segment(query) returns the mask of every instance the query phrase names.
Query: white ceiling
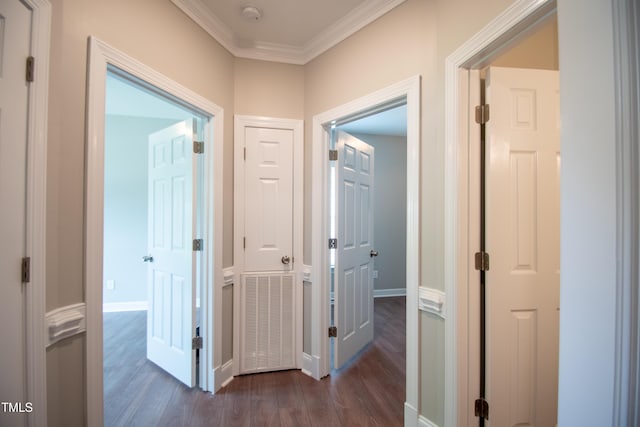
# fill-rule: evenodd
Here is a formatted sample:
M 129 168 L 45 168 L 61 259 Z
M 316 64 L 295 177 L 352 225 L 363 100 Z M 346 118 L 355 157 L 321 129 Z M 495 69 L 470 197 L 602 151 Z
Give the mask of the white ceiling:
M 171 0 L 175 4 L 236 57 L 250 58 L 297 64 L 305 64 L 314 58 L 397 6 L 407 0 L 202 0 Z M 242 15 L 242 9 L 247 6 L 254 6 L 262 12 L 262 18 L 256 21 L 247 20 Z

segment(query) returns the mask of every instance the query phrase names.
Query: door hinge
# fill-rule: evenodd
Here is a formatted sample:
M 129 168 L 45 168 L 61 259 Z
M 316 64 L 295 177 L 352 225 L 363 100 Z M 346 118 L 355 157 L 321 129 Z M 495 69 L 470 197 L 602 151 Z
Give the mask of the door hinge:
M 336 249 L 338 245 L 338 243 L 337 238 L 329 238 L 328 243 L 328 248 L 331 249 Z
M 485 124 L 489 121 L 490 117 L 490 109 L 489 104 L 481 104 L 483 105 L 476 106 L 475 109 L 475 119 L 476 123 L 481 124 Z
M 204 142 L 202 141 L 195 141 L 194 139 L 193 144 L 193 152 L 196 154 L 203 154 L 204 152 Z
M 337 327 L 335 326 L 330 326 L 328 329 L 328 337 L 337 337 Z
M 203 341 L 201 336 L 197 336 L 192 338 L 192 349 L 202 349 L 203 345 Z
M 22 257 L 21 268 L 21 275 L 22 283 L 29 283 L 30 281 L 30 257 L 24 257 L 23 259 Z
M 35 66 L 35 60 L 33 56 L 29 56 L 26 60 L 26 73 L 25 77 L 27 82 L 33 82 L 34 80 Z
M 489 405 L 487 401 L 483 398 L 480 398 L 475 400 L 475 416 L 478 417 L 485 418 L 483 419 L 489 420 Z
M 193 251 L 202 251 L 203 249 L 203 239 L 194 239 L 193 242 Z
M 334 161 L 338 160 L 338 150 L 329 150 L 329 159 L 330 161 Z
M 488 253 L 482 251 L 480 252 L 475 253 L 475 269 L 481 271 L 488 271 L 490 266 L 490 257 Z

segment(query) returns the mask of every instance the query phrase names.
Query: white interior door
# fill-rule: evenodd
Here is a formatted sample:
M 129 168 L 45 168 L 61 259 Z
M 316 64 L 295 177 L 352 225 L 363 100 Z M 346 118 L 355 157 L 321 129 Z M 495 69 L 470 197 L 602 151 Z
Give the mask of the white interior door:
M 335 301 L 334 312 L 337 335 L 335 342 L 335 359 L 334 366 L 337 370 L 373 339 L 373 265 L 372 256 L 374 238 L 373 233 L 374 163 L 374 148 L 346 133 L 339 131 L 337 140 L 338 164 L 336 171 L 337 195 L 336 200 L 337 234 L 337 248 L 335 272 Z
M 486 228 L 487 250 L 492 259 L 487 276 L 487 399 L 490 405 L 489 422 L 491 426 L 554 426 L 557 422 L 559 295 L 559 186 L 560 182 L 559 89 L 558 73 L 554 71 L 493 68 L 488 71 L 486 97 L 492 114 L 487 125 L 487 211 Z
M 15 405 L 20 404 L 23 412 L 27 401 L 25 369 L 26 351 L 25 290 L 21 277 L 21 260 L 26 254 L 26 191 L 28 84 L 25 79 L 25 64 L 30 51 L 31 13 L 21 1 L 1 1 L 0 6 L 0 198 L 2 202 L 2 220 L 0 224 L 0 312 L 0 336 L 2 340 L 2 349 L 0 353 L 0 400 Z M 26 414 L 13 412 L 0 409 L 0 425 L 26 426 Z
M 195 352 L 192 348 L 192 339 L 195 335 L 196 257 L 199 252 L 193 250 L 196 227 L 195 189 L 196 156 L 193 152 L 194 120 L 187 120 L 155 133 L 149 136 L 148 179 L 149 204 L 148 235 L 149 260 L 148 278 L 147 353 L 147 358 L 190 387 L 195 386 Z
M 245 272 L 276 271 L 291 271 L 293 264 L 293 131 L 289 129 L 275 129 L 251 127 L 245 127 Z

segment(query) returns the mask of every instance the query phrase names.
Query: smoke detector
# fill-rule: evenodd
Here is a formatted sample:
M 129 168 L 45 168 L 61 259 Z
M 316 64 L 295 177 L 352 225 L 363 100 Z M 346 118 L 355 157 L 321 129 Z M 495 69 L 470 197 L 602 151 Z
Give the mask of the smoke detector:
M 241 13 L 244 18 L 250 21 L 258 21 L 260 20 L 262 16 L 262 12 L 257 7 L 250 5 L 246 5 L 248 6 L 244 6 Z

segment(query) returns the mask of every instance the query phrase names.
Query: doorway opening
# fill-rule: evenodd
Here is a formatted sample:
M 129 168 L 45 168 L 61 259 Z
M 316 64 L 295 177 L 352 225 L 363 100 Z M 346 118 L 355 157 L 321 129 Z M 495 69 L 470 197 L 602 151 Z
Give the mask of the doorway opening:
M 346 119 L 332 122 L 330 148 L 335 154 L 329 163 L 330 235 L 336 239 L 336 246 L 329 248 L 330 270 L 330 325 L 340 325 L 331 341 L 331 371 L 337 370 L 351 361 L 356 363 L 362 351 L 382 333 L 382 325 L 375 325 L 376 307 L 391 306 L 392 301 L 383 302 L 375 298 L 396 298 L 393 304 L 405 313 L 406 281 L 406 186 L 407 117 L 406 101 L 403 99 Z M 366 167 L 367 183 L 360 179 L 357 186 L 346 174 L 356 165 Z M 349 165 L 349 159 L 340 157 L 349 155 L 350 149 L 345 147 L 351 147 L 361 156 L 367 156 L 367 165 L 358 165 L 357 158 L 353 165 Z M 359 262 L 354 263 L 349 251 L 356 247 L 365 254 Z M 404 342 L 405 331 L 403 322 L 401 334 Z M 349 344 L 349 340 L 358 340 L 357 344 Z M 350 230 L 350 224 L 356 225 L 356 230 Z M 356 187 L 365 188 L 362 193 Z M 370 212 L 364 212 L 367 205 Z M 338 289 L 341 295 L 336 298 Z M 356 240 L 351 242 L 350 235 Z M 404 365 L 404 353 L 401 358 Z
M 169 373 L 174 365 L 186 366 L 186 372 L 172 374 L 190 387 L 196 385 L 196 351 L 199 357 L 197 386 L 203 390 L 213 392 L 221 387 L 216 374 L 220 369 L 220 297 L 222 281 L 221 253 L 222 243 L 221 197 L 222 193 L 222 126 L 223 110 L 211 102 L 91 36 L 89 43 L 86 200 L 85 242 L 87 406 L 87 424 L 100 426 L 104 423 L 105 386 L 103 365 L 105 360 L 103 325 L 103 301 L 105 293 L 117 291 L 121 283 L 105 275 L 105 250 L 110 243 L 105 237 L 106 213 L 109 203 L 109 162 L 106 157 L 111 148 L 105 141 L 112 131 L 107 128 L 107 79 L 116 76 L 119 83 L 132 85 L 152 99 L 168 101 L 172 108 L 186 112 L 187 119 L 141 139 L 152 143 L 142 144 L 148 155 L 137 166 L 142 170 L 146 161 L 150 166 L 143 178 L 126 179 L 123 194 L 143 183 L 154 191 L 130 200 L 127 206 L 133 210 L 140 198 L 147 200 L 147 236 L 153 236 L 153 253 L 138 254 L 134 249 L 136 261 L 147 265 L 147 275 L 154 281 L 147 289 L 153 293 L 147 305 L 154 344 L 167 345 L 172 353 L 168 360 L 153 360 Z M 130 119 L 126 124 L 132 134 L 136 133 L 137 120 Z M 183 253 L 182 257 L 168 256 L 160 247 Z M 170 322 L 167 315 L 153 315 L 164 311 L 182 322 Z M 129 135 L 115 132 L 118 139 L 126 139 Z M 184 386 L 165 374 L 172 383 Z M 131 249 L 119 244 L 121 252 Z M 142 109 L 148 113 L 153 109 L 148 106 Z M 144 304 L 139 300 L 128 306 Z M 146 228 L 138 224 L 135 231 Z M 182 358 L 179 364 L 176 354 Z
M 557 323 L 559 303 L 559 241 L 553 241 L 559 234 L 559 169 L 560 165 L 557 74 L 557 31 L 555 21 L 555 2 L 549 0 L 534 7 L 525 5 L 499 17 L 447 59 L 447 150 L 454 154 L 446 158 L 446 227 L 447 257 L 452 260 L 446 270 L 446 292 L 456 299 L 447 329 L 446 357 L 458 360 L 445 375 L 447 387 L 447 425 L 482 425 L 530 423 L 554 424 L 543 417 L 555 417 L 557 401 Z M 519 142 L 526 132 L 540 132 L 544 121 L 552 125 L 552 136 L 538 139 L 555 141 L 549 155 L 539 152 L 543 144 Z M 549 269 L 549 277 L 533 291 L 519 281 L 541 282 L 533 276 Z M 533 74 L 550 74 L 552 83 L 542 89 L 535 88 Z M 505 75 L 529 76 L 513 86 L 501 82 L 503 70 Z M 518 135 L 499 136 L 494 133 L 501 122 Z M 482 106 L 480 93 L 490 102 L 488 123 Z M 521 292 L 518 302 L 509 302 L 506 294 Z M 536 296 L 540 289 L 548 287 L 547 296 Z M 482 155 L 482 137 L 486 144 L 486 160 Z M 497 291 L 498 283 L 505 283 L 504 293 Z M 543 329 L 550 338 L 540 341 Z M 501 373 L 512 379 L 510 383 L 500 378 Z M 510 397 L 517 399 L 517 405 L 509 404 Z M 550 371 L 544 374 L 540 362 Z M 483 94 L 482 83 L 489 83 Z M 486 176 L 481 170 L 483 163 L 486 167 Z M 480 183 L 486 177 L 486 188 Z M 536 73 L 530 69 L 546 69 Z M 481 291 L 487 282 L 486 294 Z
M 108 425 L 136 409 L 118 404 L 132 404 L 136 399 L 123 399 L 128 384 L 137 378 L 162 369 L 172 378 L 189 386 L 200 386 L 199 348 L 193 354 L 191 338 L 200 336 L 202 265 L 199 252 L 191 249 L 192 236 L 201 236 L 203 227 L 202 198 L 202 157 L 192 153 L 194 142 L 202 140 L 204 124 L 208 119 L 198 111 L 176 104 L 164 93 L 145 89 L 132 76 L 112 67 L 108 72 L 106 84 L 103 271 L 104 283 L 103 305 L 105 420 Z
M 404 101 L 407 107 L 406 172 L 407 187 L 406 238 L 406 364 L 404 418 L 418 420 L 418 341 L 418 300 L 420 247 L 419 249 L 420 160 L 420 76 L 415 76 L 313 117 L 312 178 L 312 211 L 314 215 L 312 229 L 312 248 L 320 248 L 312 252 L 311 282 L 319 286 L 312 286 L 305 298 L 305 310 L 309 312 L 311 337 L 308 347 L 307 369 L 314 378 L 319 379 L 331 373 L 331 342 L 327 332 L 331 326 L 341 327 L 331 324 L 331 298 L 330 255 L 326 245 L 330 238 L 330 206 L 329 153 L 332 123 L 341 124 L 368 115 L 380 108 Z

